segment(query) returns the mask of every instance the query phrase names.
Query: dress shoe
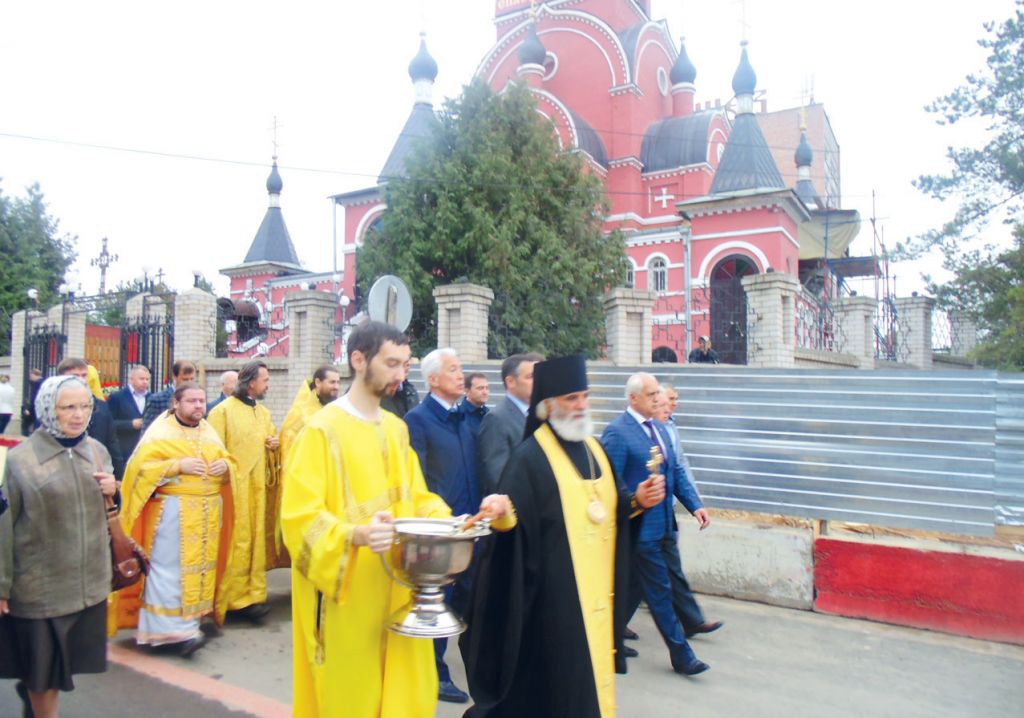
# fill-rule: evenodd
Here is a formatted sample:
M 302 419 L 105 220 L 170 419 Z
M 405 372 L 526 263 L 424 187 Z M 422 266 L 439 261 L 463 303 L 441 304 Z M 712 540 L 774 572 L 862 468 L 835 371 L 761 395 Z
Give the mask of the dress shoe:
M 28 694 L 27 688 L 23 682 L 19 681 L 15 686 L 17 694 L 21 700 L 23 705 L 22 714 L 23 718 L 34 718 L 34 714 Z
M 675 672 L 683 675 L 692 676 L 708 671 L 710 667 L 707 663 L 695 658 L 693 660 L 683 665 L 673 666 Z
M 206 636 L 203 634 L 200 635 L 187 640 L 179 644 L 178 652 L 181 657 L 187 658 L 191 657 L 194 653 L 206 644 L 207 640 Z
M 625 640 L 638 640 L 639 638 L 638 634 L 631 630 L 630 628 L 626 627 L 624 631 L 623 636 Z
M 247 620 L 256 625 L 261 625 L 266 617 L 270 613 L 270 608 L 264 603 L 260 604 L 253 604 L 244 608 L 234 611 L 235 614 Z
M 637 650 L 633 648 L 628 646 L 624 646 L 622 650 L 623 656 L 629 658 L 633 658 L 638 657 L 639 654 Z
M 723 620 L 713 622 L 705 622 L 685 631 L 685 636 L 688 638 L 698 634 L 705 634 L 714 632 L 721 628 L 724 624 Z
M 469 699 L 469 695 L 460 689 L 450 680 L 439 681 L 439 690 L 438 697 L 441 701 L 453 703 L 467 703 Z

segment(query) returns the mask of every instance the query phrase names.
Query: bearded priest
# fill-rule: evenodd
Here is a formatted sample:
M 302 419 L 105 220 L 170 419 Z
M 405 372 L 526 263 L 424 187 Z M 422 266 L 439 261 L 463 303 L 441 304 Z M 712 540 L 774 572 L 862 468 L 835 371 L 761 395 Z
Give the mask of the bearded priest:
M 581 354 L 537 363 L 523 442 L 513 451 L 499 481 L 499 492 L 508 495 L 519 517 L 514 528 L 490 538 L 481 558 L 476 591 L 468 620 L 470 628 L 461 641 L 474 706 L 466 712 L 466 718 L 503 718 L 556 715 L 568 718 L 612 718 L 615 714 L 614 672 L 626 672 L 621 643 L 626 611 L 631 520 L 664 498 L 664 478 L 657 474 L 640 483 L 632 495 L 621 488 L 599 443 L 593 437 L 585 359 Z

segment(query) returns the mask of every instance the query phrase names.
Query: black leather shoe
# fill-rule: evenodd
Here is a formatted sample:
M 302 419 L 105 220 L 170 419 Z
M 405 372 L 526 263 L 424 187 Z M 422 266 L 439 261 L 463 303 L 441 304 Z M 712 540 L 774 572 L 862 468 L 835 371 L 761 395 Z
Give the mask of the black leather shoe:
M 638 634 L 631 630 L 630 628 L 626 627 L 624 631 L 623 636 L 625 640 L 638 640 L 639 638 Z
M 23 682 L 19 681 L 15 686 L 17 694 L 23 703 L 23 709 L 22 714 L 23 718 L 34 718 L 34 714 L 28 694 L 27 688 Z
M 723 620 L 722 621 L 706 622 L 685 631 L 685 636 L 688 638 L 698 634 L 706 634 L 714 632 L 721 628 L 724 624 Z
M 191 657 L 194 653 L 205 645 L 207 641 L 206 636 L 202 634 L 201 635 L 182 642 L 179 646 L 179 656 L 186 658 Z
M 265 604 L 254 604 L 238 610 L 233 613 L 247 620 L 256 625 L 261 625 L 270 611 L 270 607 Z
M 448 680 L 439 682 L 439 690 L 438 697 L 440 701 L 455 703 L 467 703 L 469 699 L 468 694 L 461 690 L 452 681 Z
M 673 669 L 675 672 L 683 675 L 692 676 L 702 673 L 709 670 L 710 666 L 704 662 L 698 659 L 694 659 L 694 660 L 684 665 L 674 666 Z
M 633 648 L 628 646 L 624 646 L 622 652 L 625 657 L 629 658 L 633 658 L 638 657 L 639 654 L 637 650 Z

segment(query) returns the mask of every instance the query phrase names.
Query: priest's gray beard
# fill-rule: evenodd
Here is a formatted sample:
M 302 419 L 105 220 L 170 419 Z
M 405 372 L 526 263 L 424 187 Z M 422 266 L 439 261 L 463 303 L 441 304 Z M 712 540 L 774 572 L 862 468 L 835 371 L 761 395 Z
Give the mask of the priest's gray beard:
M 556 404 L 552 408 L 549 421 L 553 430 L 565 441 L 578 442 L 593 434 L 593 424 L 589 407 L 582 412 L 576 414 L 561 411 Z

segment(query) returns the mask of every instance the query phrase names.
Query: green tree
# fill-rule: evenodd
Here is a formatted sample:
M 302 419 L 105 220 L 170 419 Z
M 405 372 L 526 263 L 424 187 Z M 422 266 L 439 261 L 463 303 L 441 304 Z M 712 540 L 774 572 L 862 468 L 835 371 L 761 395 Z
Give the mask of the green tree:
M 27 188 L 25 197 L 7 197 L 0 188 L 0 284 L 0 307 L 8 314 L 30 307 L 32 303 L 27 292 L 31 287 L 38 291 L 37 305 L 41 307 L 49 306 L 57 300 L 66 271 L 75 259 L 75 236 L 59 234 L 59 221 L 48 214 L 46 203 L 38 183 Z M 0 355 L 10 354 L 10 323 L 5 321 L 0 330 Z
M 988 140 L 982 147 L 951 147 L 947 154 L 953 168 L 949 174 L 922 176 L 914 183 L 920 190 L 940 200 L 955 198 L 960 201 L 954 216 L 940 227 L 896 247 L 894 259 L 913 259 L 935 249 L 942 253 L 944 266 L 954 277 L 946 283 L 928 282 L 941 307 L 962 311 L 978 322 L 984 336 L 974 355 L 977 360 L 989 366 L 1024 369 L 1024 296 L 1021 289 L 1024 278 L 1024 201 L 1024 4 L 1018 0 L 1013 16 L 1000 24 L 987 23 L 979 45 L 989 51 L 986 70 L 967 76 L 964 84 L 926 108 L 940 117 L 939 125 L 971 121 L 984 122 Z M 1013 248 L 1001 250 L 980 240 L 981 233 L 995 218 L 1003 218 Z
M 560 151 L 552 126 L 539 116 L 532 93 L 525 86 L 513 85 L 498 96 L 479 79 L 464 88 L 463 95 L 445 104 L 434 135 L 421 143 L 407 163 L 405 177 L 390 179 L 385 192 L 387 205 L 380 232 L 371 233 L 357 255 L 358 283 L 365 297 L 374 278 L 382 274 L 396 274 L 408 284 L 413 297 L 413 319 L 409 330 L 418 353 L 436 346 L 435 305 L 432 295 L 434 287 L 464 280 L 491 288 L 496 295 L 489 314 L 488 353 L 494 358 L 525 350 L 541 350 L 553 355 L 581 351 L 597 357 L 604 345 L 604 319 L 600 296 L 609 288 L 622 283 L 626 275 L 625 243 L 620 233 L 603 234 L 602 218 L 608 210 L 601 183 L 578 154 Z

